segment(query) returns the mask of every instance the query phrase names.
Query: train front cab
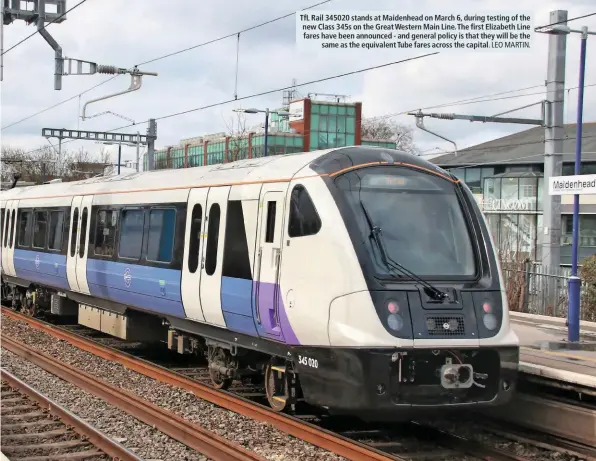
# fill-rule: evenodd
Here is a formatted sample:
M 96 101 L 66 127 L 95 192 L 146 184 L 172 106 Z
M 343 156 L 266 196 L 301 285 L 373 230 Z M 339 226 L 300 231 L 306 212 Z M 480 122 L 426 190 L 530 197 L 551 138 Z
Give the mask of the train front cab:
M 330 349 L 304 350 L 304 356 L 316 359 L 317 370 L 305 363 L 300 368 L 300 379 L 306 400 L 338 412 L 360 413 L 364 417 L 382 418 L 415 410 L 503 404 L 510 400 L 516 386 L 519 351 L 518 338 L 509 326 L 508 307 L 500 270 L 486 223 L 469 189 L 444 172 L 403 164 L 397 165 L 378 165 L 349 168 L 346 172 L 328 177 L 328 186 L 337 203 L 361 266 L 368 290 L 350 293 L 334 300 L 330 307 L 329 327 Z

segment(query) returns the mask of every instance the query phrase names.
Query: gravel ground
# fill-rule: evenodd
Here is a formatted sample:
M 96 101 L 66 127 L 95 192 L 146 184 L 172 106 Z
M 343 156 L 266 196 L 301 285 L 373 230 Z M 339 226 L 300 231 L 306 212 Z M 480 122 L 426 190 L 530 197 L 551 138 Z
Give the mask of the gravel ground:
M 162 383 L 138 373 L 127 369 L 121 365 L 98 357 L 77 348 L 64 341 L 55 338 L 45 333 L 30 327 L 24 322 L 14 320 L 2 315 L 2 332 L 7 335 L 53 357 L 59 358 L 63 362 L 107 381 L 114 385 L 132 392 L 149 401 L 203 427 L 204 428 L 241 445 L 272 461 L 295 461 L 304 459 L 322 461 L 339 461 L 345 459 L 339 456 L 281 432 L 269 424 L 257 421 L 219 407 L 199 398 L 185 390 Z M 159 459 L 159 453 L 154 456 Z
M 57 402 L 143 458 L 147 461 L 168 461 L 172 460 L 189 461 L 208 461 L 208 459 L 195 451 L 172 439 L 168 436 L 140 422 L 133 417 L 69 383 L 62 380 L 7 350 L 2 347 L 1 352 L 2 367 L 12 373 L 43 394 Z

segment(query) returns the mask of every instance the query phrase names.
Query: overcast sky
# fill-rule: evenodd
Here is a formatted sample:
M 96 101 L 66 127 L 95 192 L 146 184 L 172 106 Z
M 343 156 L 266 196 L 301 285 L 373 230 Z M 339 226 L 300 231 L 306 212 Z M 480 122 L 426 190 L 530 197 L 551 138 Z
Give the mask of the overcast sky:
M 121 67 L 130 67 L 165 54 L 236 32 L 282 15 L 313 5 L 318 1 L 229 0 L 225 1 L 158 0 L 87 0 L 62 23 L 48 26 L 48 30 L 62 47 L 65 56 Z M 362 101 L 364 117 L 379 116 L 544 84 L 546 78 L 548 35 L 533 33 L 532 50 L 504 52 L 450 52 L 299 88 L 302 95 L 312 92 L 350 95 L 352 101 Z M 234 98 L 236 67 L 236 41 L 234 37 L 142 66 L 142 70 L 158 72 L 158 77 L 144 77 L 142 89 L 126 95 L 89 105 L 87 116 L 111 111 L 138 122 Z M 397 50 L 360 54 L 305 50 L 296 45 L 295 17 L 289 17 L 242 34 L 240 40 L 238 91 L 240 97 L 290 85 L 294 77 L 299 83 L 425 54 L 425 50 Z M 40 35 L 36 35 L 4 56 L 1 123 L 4 127 L 77 94 L 109 78 L 104 75 L 63 77 L 62 91 L 53 90 L 54 52 Z M 567 10 L 569 18 L 596 12 L 594 0 L 459 0 L 452 2 L 441 0 L 332 0 L 315 9 L 352 12 L 383 11 L 395 13 L 433 14 L 452 11 L 444 4 L 454 3 L 453 14 L 472 14 L 526 12 L 532 14 L 532 27 L 549 23 L 549 11 L 557 9 Z M 40 135 L 43 127 L 81 129 L 103 131 L 129 124 L 127 120 L 109 114 L 80 121 L 80 109 L 86 101 L 126 89 L 131 77 L 121 76 L 69 102 L 2 131 L 2 144 L 32 149 L 48 144 Z M 226 131 L 234 107 L 279 107 L 283 96 L 279 92 L 158 121 L 157 148 L 175 144 L 182 138 Z M 486 124 L 425 119 L 427 127 L 454 141 L 462 148 L 529 128 L 524 125 Z M 511 94 L 538 93 L 523 97 L 438 108 L 438 112 L 491 115 L 545 99 L 542 87 Z M 585 89 L 584 121 L 596 121 L 596 36 L 588 40 L 587 52 L 586 85 L 595 84 Z M 578 84 L 580 37 L 574 34 L 567 38 L 566 88 L 575 88 Z M 8 48 L 35 30 L 21 21 L 4 27 L 4 48 Z M 416 129 L 415 142 L 427 152 L 451 149 L 450 143 Z M 577 89 L 566 92 L 566 123 L 576 121 Z M 541 110 L 537 106 L 511 114 L 520 117 L 538 118 Z M 577 29 L 585 25 L 596 31 L 596 16 L 572 22 Z M 100 145 L 75 142 L 63 147 L 98 150 Z M 414 127 L 414 117 L 397 115 L 394 120 Z M 123 131 L 145 133 L 146 123 Z M 135 149 L 125 148 L 124 159 L 133 159 Z M 259 124 L 261 115 L 250 115 L 248 123 Z M 80 1 L 68 0 L 67 9 Z

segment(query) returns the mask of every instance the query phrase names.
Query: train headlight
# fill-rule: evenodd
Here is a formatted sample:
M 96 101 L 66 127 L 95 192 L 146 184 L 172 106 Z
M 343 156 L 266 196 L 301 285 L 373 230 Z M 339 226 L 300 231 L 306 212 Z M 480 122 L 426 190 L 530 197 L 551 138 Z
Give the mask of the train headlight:
M 485 327 L 489 330 L 493 330 L 497 327 L 497 323 L 498 323 L 496 318 L 493 314 L 489 313 L 483 316 L 483 323 Z
M 392 314 L 397 314 L 399 311 L 400 310 L 399 305 L 396 300 L 389 300 L 387 303 L 387 307 L 388 311 Z
M 399 315 L 393 313 L 388 316 L 387 321 L 388 324 L 391 329 L 397 331 L 401 330 L 403 328 L 404 322 L 403 318 Z

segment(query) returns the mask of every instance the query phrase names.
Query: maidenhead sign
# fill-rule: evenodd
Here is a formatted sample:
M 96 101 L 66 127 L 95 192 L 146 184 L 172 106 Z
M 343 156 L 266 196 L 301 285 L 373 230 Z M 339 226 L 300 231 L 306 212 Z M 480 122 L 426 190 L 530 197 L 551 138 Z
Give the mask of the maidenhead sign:
M 561 176 L 549 178 L 549 195 L 559 195 L 582 194 L 596 194 L 596 175 L 578 175 L 574 176 Z

